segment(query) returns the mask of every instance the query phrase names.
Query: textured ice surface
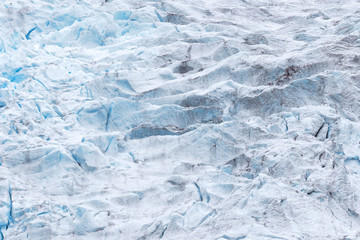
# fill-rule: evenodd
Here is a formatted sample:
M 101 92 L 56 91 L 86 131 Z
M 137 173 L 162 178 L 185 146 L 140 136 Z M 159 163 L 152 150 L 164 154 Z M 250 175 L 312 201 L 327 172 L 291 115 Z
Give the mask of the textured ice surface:
M 360 239 L 360 96 L 360 2 L 356 0 L 253 1 L 223 0 L 212 1 L 82 0 L 1 0 L 0 8 L 0 239 L 232 239 Z

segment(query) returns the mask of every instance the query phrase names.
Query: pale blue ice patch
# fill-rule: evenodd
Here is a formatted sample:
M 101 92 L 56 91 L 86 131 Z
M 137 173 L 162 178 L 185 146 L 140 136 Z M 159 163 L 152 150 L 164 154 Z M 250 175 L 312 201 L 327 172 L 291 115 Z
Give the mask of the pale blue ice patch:
M 113 19 L 116 20 L 128 20 L 132 14 L 132 12 L 128 10 L 124 10 L 126 11 L 119 11 L 114 14 Z

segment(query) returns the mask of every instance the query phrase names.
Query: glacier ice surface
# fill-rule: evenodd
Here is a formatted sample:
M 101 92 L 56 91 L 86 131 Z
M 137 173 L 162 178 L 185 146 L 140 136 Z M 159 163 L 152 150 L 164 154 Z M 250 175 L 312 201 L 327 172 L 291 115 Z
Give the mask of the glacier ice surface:
M 18 1 L 2 0 L 0 6 L 0 239 L 310 239 L 360 239 L 360 159 L 360 86 L 359 82 L 360 2 L 355 0 L 329 1 L 314 0 L 297 1 L 287 0 L 231 1 L 65 0 L 42 0 Z

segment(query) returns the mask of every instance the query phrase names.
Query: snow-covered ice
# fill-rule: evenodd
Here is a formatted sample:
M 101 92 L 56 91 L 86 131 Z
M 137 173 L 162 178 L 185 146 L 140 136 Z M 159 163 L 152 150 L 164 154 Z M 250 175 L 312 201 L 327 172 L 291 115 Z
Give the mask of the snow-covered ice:
M 360 0 L 256 0 L 182 0 L 1 0 L 0 12 L 0 239 L 216 239 L 221 240 L 254 239 L 360 239 Z

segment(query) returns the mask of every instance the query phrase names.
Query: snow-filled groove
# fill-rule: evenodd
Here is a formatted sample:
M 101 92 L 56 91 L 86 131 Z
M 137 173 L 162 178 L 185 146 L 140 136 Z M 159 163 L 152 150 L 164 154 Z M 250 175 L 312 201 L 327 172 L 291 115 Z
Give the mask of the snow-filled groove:
M 360 239 L 360 160 L 360 73 L 360 36 L 360 4 L 358 0 L 249 1 L 225 0 L 212 1 L 128 0 L 40 0 L 17 1 L 3 0 L 0 5 L 0 237 L 5 240 L 30 239 L 226 239 Z

